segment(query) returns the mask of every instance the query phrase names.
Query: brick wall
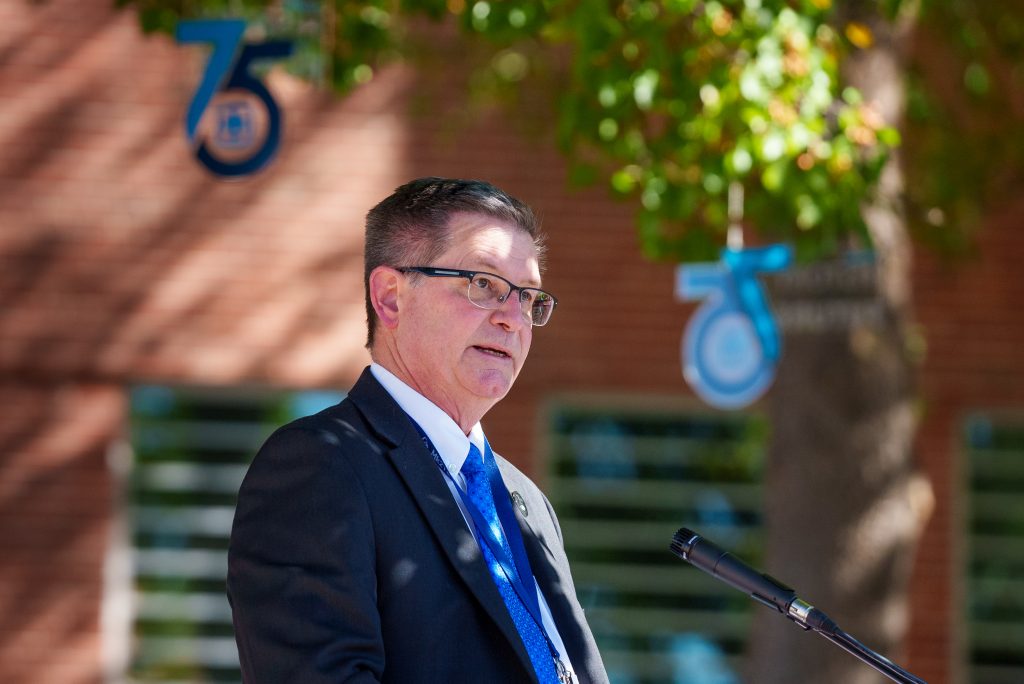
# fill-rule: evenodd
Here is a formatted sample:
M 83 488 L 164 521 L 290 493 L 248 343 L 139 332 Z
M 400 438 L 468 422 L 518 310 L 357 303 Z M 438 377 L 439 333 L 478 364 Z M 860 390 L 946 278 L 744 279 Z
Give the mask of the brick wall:
M 952 678 L 964 676 L 959 667 L 965 645 L 961 624 L 965 598 L 962 584 L 964 512 L 963 507 L 963 420 L 974 410 L 1021 416 L 1024 412 L 1024 321 L 1017 314 L 1024 297 L 1024 281 L 1020 265 L 1024 252 L 1024 235 L 1020 230 L 1020 219 L 1024 214 L 1024 201 L 1015 198 L 994 210 L 979 233 L 974 253 L 951 263 L 919 249 L 915 271 L 915 297 L 917 316 L 927 340 L 927 355 L 921 374 L 922 421 L 917 437 L 917 459 L 931 479 L 937 505 L 920 546 L 914 579 L 912 636 L 909 655 L 930 683 L 927 672 L 949 672 Z
M 284 145 L 272 168 L 249 181 L 217 182 L 192 159 L 185 139 L 182 119 L 203 64 L 197 49 L 176 46 L 167 36 L 142 37 L 131 13 L 113 11 L 110 0 L 13 1 L 0 4 L 0 379 L 4 410 L 0 431 L 0 679 L 6 682 L 98 682 L 102 676 L 99 600 L 113 493 L 104 454 L 123 433 L 125 386 L 135 382 L 272 385 L 286 387 L 347 387 L 365 364 L 361 253 L 362 216 L 372 204 L 406 179 L 427 174 L 487 178 L 536 206 L 550 234 L 547 285 L 562 301 L 553 325 L 537 332 L 529 364 L 511 394 L 486 420 L 493 441 L 528 469 L 536 469 L 539 411 L 554 394 L 599 393 L 676 397 L 686 392 L 677 355 L 680 336 L 691 307 L 673 301 L 673 267 L 641 259 L 628 207 L 610 202 L 603 190 L 568 191 L 564 164 L 551 145 L 552 132 L 525 137 L 517 124 L 487 113 L 469 122 L 448 76 L 390 69 L 369 86 L 340 101 L 276 71 L 269 83 L 286 116 Z M 917 310 L 931 345 L 921 380 L 924 399 L 918 458 L 938 496 L 917 563 L 908 666 L 934 684 L 949 683 L 956 654 L 956 471 L 958 419 L 971 406 L 1024 406 L 1020 348 L 1024 330 L 1012 315 L 1023 288 L 1014 257 L 1024 252 L 1024 239 L 1013 227 L 1024 205 L 1006 207 L 983 233 L 977 258 L 950 271 L 930 255 L 920 255 L 916 281 Z
M 0 417 L 0 558 L 0 674 L 6 681 L 42 684 L 97 682 L 101 648 L 99 610 L 113 496 L 105 458 L 110 444 L 120 431 L 123 419 L 123 398 L 119 388 L 89 383 L 53 383 L 6 381 L 0 383 L 0 400 L 4 409 Z

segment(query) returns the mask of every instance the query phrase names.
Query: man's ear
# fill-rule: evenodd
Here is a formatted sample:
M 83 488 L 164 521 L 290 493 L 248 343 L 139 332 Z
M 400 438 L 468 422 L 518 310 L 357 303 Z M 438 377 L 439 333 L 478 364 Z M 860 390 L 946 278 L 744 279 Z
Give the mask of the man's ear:
M 369 279 L 369 292 L 371 303 L 382 326 L 392 329 L 398 326 L 399 306 L 399 289 L 402 283 L 402 274 L 391 267 L 379 266 L 371 272 Z

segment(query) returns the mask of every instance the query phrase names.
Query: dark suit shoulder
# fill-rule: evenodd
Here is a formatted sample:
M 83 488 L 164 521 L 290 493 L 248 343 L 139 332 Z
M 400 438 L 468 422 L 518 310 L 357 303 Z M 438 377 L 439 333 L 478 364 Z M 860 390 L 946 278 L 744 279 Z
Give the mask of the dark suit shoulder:
M 280 427 L 271 434 L 260 449 L 255 461 L 261 460 L 271 454 L 277 457 L 290 453 L 294 456 L 306 458 L 343 457 L 351 460 L 363 455 L 381 456 L 387 447 L 374 433 L 359 410 L 354 407 L 348 399 L 315 414 L 299 418 Z
M 315 414 L 295 420 L 279 428 L 264 442 L 251 463 L 239 491 L 233 540 L 243 540 L 247 529 L 256 529 L 256 521 L 289 520 L 308 528 L 328 524 L 339 516 L 369 520 L 370 495 L 376 471 L 385 467 L 384 446 L 368 432 L 360 413 L 344 402 Z M 266 530 L 261 521 L 259 533 L 252 538 L 256 543 Z M 273 528 L 287 535 L 283 526 L 274 524 Z
M 348 397 L 340 402 L 313 414 L 298 418 L 280 427 L 276 432 L 298 429 L 332 434 L 339 440 L 349 439 L 366 440 L 367 434 L 370 430 L 365 418 Z

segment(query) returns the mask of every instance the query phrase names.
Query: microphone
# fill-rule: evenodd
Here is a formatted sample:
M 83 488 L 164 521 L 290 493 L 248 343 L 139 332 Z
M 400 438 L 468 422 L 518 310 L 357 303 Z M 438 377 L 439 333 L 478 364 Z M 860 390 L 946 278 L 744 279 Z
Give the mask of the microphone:
M 728 552 L 689 529 L 681 527 L 674 535 L 670 548 L 673 553 L 701 570 L 747 594 L 757 601 L 783 614 L 805 629 L 811 629 L 828 634 L 835 634 L 838 629 L 837 624 L 821 611 L 799 598 L 794 590 L 769 575 L 759 572 Z
M 826 614 L 799 598 L 793 589 L 772 577 L 756 570 L 688 528 L 680 528 L 673 537 L 670 549 L 673 553 L 701 570 L 747 594 L 759 602 L 778 611 L 804 629 L 814 631 L 899 684 L 928 684 L 922 680 L 869 648 L 844 631 Z

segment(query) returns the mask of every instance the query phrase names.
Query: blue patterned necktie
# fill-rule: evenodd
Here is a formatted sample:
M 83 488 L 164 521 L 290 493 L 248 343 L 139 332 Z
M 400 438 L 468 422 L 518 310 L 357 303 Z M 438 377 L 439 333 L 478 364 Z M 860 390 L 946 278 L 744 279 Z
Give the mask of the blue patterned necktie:
M 461 470 L 467 484 L 467 494 L 487 525 L 487 529 L 478 531 L 491 536 L 491 540 L 497 543 L 504 552 L 504 558 L 500 561 L 496 559 L 488 544 L 482 540 L 480 544 L 484 559 L 526 648 L 535 671 L 541 684 L 556 684 L 560 681 L 555 668 L 552 652 L 546 636 L 517 593 L 512 583 L 512 575 L 516 572 L 510 547 L 500 524 L 495 505 L 486 466 L 478 448 L 471 443 L 469 454 Z M 521 584 L 535 591 L 533 578 L 529 577 Z

